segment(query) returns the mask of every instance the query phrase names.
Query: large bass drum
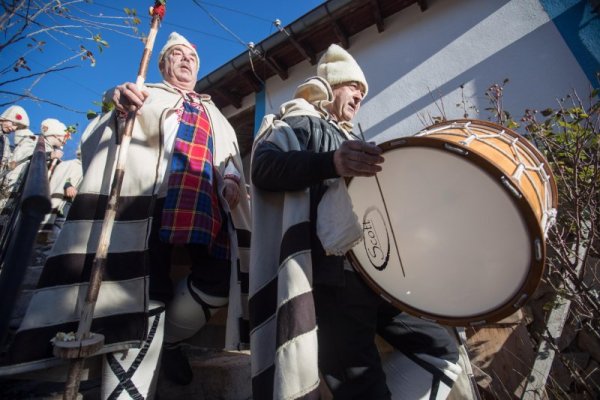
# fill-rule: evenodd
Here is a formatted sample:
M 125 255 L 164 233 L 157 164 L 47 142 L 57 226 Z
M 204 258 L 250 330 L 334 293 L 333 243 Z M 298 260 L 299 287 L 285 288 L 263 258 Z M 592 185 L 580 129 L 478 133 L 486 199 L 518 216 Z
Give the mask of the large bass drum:
M 557 204 L 557 189 L 552 173 L 546 160 L 534 146 L 515 132 L 487 121 L 471 120 L 456 120 L 433 125 L 413 136 L 391 140 L 381 144 L 386 161 L 377 177 L 351 179 L 347 185 L 354 209 L 363 225 L 363 240 L 349 252 L 350 261 L 375 291 L 398 308 L 420 317 L 455 326 L 469 326 L 489 323 L 504 318 L 519 309 L 535 290 L 543 274 L 545 255 L 545 235 L 554 220 Z

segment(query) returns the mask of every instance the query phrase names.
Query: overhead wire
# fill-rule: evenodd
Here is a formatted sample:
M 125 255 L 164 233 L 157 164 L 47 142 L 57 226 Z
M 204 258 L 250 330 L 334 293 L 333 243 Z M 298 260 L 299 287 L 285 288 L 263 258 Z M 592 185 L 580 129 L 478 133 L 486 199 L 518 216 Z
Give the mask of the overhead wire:
M 193 0 L 196 5 L 200 8 L 216 23 L 234 37 L 235 37 L 237 41 L 248 49 L 248 57 L 251 69 L 254 76 L 261 84 L 263 88 L 266 88 L 265 82 L 258 74 L 255 67 L 253 59 L 253 55 L 261 58 L 266 61 L 266 54 L 257 49 L 253 41 L 246 43 L 230 29 L 207 10 L 202 3 L 230 11 L 235 12 L 261 20 L 269 23 L 271 27 L 271 33 L 274 26 L 278 29 L 283 32 L 289 37 L 289 33 L 283 28 L 281 26 L 281 22 L 278 18 L 273 21 L 244 12 L 215 4 L 206 2 L 199 0 Z M 266 98 L 272 108 L 271 99 L 268 93 L 265 93 Z
M 53 72 L 54 76 L 58 76 L 77 85 L 91 93 L 98 95 L 97 91 L 93 89 L 79 81 L 71 78 L 71 74 L 62 74 L 61 71 L 58 71 L 54 73 Z M 47 66 L 46 64 L 41 62 L 35 57 L 28 57 L 28 63 L 34 64 L 39 66 L 45 70 L 50 70 L 52 67 Z M 15 57 L 16 60 L 19 56 L 19 54 L 15 53 L 12 48 L 7 48 L 5 52 L 13 54 L 8 57 Z
M 243 40 L 224 24 L 211 13 L 204 6 L 201 2 L 197 0 L 193 0 L 194 3 L 207 14 L 207 16 L 211 19 L 218 25 L 222 28 L 237 40 L 241 45 L 245 47 L 249 47 L 247 42 L 246 44 Z
M 239 10 L 224 6 L 217 4 L 199 0 L 202 4 L 209 5 L 213 7 L 219 8 L 236 13 L 250 17 L 270 23 L 272 22 L 272 21 L 266 18 L 255 15 Z
M 258 75 L 253 62 L 253 56 L 257 56 L 261 58 L 265 59 L 265 54 L 255 47 L 253 42 L 246 42 L 237 35 L 206 8 L 205 5 L 222 9 L 269 23 L 271 27 L 276 26 L 279 20 L 272 21 L 266 18 L 236 9 L 209 2 L 198 0 L 193 0 L 196 5 L 214 22 L 235 39 L 235 40 L 186 26 L 169 22 L 163 22 L 163 24 L 196 33 L 212 37 L 217 39 L 239 44 L 248 49 L 248 54 L 253 74 L 264 87 L 264 81 Z M 117 11 L 123 11 L 123 9 L 96 1 L 94 1 L 93 5 Z
M 273 22 L 268 19 L 246 12 L 232 8 L 209 2 L 194 0 L 194 3 L 200 8 L 217 24 L 236 39 L 234 40 L 208 32 L 196 29 L 186 26 L 169 22 L 163 22 L 163 24 L 212 37 L 218 39 L 240 44 L 241 45 L 249 50 L 249 56 L 252 70 L 257 79 L 264 85 L 264 81 L 258 76 L 252 61 L 252 55 L 258 56 L 264 58 L 264 56 L 259 50 L 255 48 L 253 42 L 246 43 L 222 22 L 211 13 L 204 5 L 207 5 L 243 15 L 273 24 Z M 96 1 L 93 4 L 104 8 L 116 11 L 123 11 L 123 9 Z M 78 84 L 78 85 L 91 92 L 96 92 L 91 89 L 69 78 L 63 77 L 64 78 Z
M 216 35 L 212 33 L 199 30 L 185 26 L 173 23 L 167 23 L 163 22 L 163 24 L 183 29 L 208 36 L 218 39 L 234 43 L 238 42 L 227 38 L 222 36 Z M 67 74 L 56 73 L 56 76 L 60 76 L 61 78 L 69 81 L 98 96 L 101 96 L 101 94 L 80 82 L 73 79 Z M 115 7 L 95 1 L 93 4 L 98 6 L 117 11 L 123 11 L 122 8 Z M 63 43 L 56 39 L 57 42 L 68 50 L 74 52 L 75 50 L 69 48 Z M 44 66 L 40 63 L 35 60 L 31 60 L 36 64 Z
M 261 78 L 260 78 L 255 69 L 252 56 L 252 50 L 254 47 L 254 45 L 251 41 L 249 45 L 248 54 L 249 60 L 253 74 L 263 87 L 265 87 L 265 83 L 263 79 Z
M 230 34 L 237 39 L 240 44 L 248 49 L 248 54 L 249 60 L 253 74 L 262 85 L 264 88 L 265 82 L 258 75 L 255 69 L 253 61 L 253 54 L 264 59 L 265 57 L 255 46 L 253 42 L 245 42 L 237 35 L 223 23 L 211 13 L 204 6 L 199 0 L 193 0 L 195 4 L 205 12 L 208 16 L 210 18 L 221 27 Z
M 212 7 L 218 8 L 269 23 L 272 29 L 275 22 L 263 17 L 252 14 L 247 12 L 213 3 L 199 0 L 194 0 L 194 3 L 208 15 L 213 21 L 234 38 L 234 40 L 218 35 L 186 26 L 170 22 L 163 22 L 163 24 L 177 28 L 229 42 L 238 43 L 248 49 L 248 55 L 252 71 L 257 80 L 264 86 L 265 84 L 262 78 L 258 75 L 253 62 L 253 56 L 257 56 L 265 59 L 265 55 L 260 50 L 255 47 L 253 42 L 245 42 L 207 9 L 204 5 Z M 97 91 L 85 85 L 81 82 L 71 78 L 68 74 L 64 75 L 60 73 L 57 73 L 58 76 L 79 86 L 83 89 L 98 96 Z M 96 1 L 92 4 L 104 8 L 122 12 L 124 8 L 115 7 L 111 5 Z M 36 60 L 31 60 L 36 64 L 44 66 Z M 78 113 L 82 113 L 82 111 L 76 110 L 72 110 Z M 142 12 L 142 17 L 145 15 Z
M 163 21 L 163 24 L 171 26 L 223 40 L 239 44 L 246 48 L 249 48 L 253 54 L 264 57 L 257 48 L 251 48 L 250 43 L 243 40 L 208 10 L 204 5 L 222 9 L 269 23 L 272 27 L 276 22 L 260 16 L 236 9 L 209 2 L 198 0 L 193 0 L 196 5 L 212 20 L 224 30 L 232 36 L 235 40 L 227 38 L 208 32 L 195 29 L 190 27 Z M 123 11 L 119 8 L 96 1 L 93 4 L 106 8 L 118 11 Z
M 237 43 L 237 42 L 225 37 L 221 36 L 208 32 L 189 27 L 190 26 L 185 26 L 178 24 L 163 21 L 162 24 L 185 30 L 196 33 L 222 40 L 230 42 Z M 98 6 L 117 11 L 123 11 L 122 8 L 115 7 L 95 1 L 93 4 Z

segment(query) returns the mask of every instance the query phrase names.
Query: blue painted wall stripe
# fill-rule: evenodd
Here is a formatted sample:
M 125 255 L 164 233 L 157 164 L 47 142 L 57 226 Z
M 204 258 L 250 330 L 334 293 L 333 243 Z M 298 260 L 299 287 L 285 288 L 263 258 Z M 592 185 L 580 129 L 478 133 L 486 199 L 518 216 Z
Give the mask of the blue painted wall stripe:
M 255 105 L 254 126 L 254 130 L 253 135 L 256 135 L 266 111 L 266 91 L 263 85 L 263 89 L 255 94 Z
M 597 12 L 593 11 L 589 0 L 540 0 L 540 2 L 556 26 L 594 88 L 600 85 L 597 75 L 600 71 L 600 17 Z

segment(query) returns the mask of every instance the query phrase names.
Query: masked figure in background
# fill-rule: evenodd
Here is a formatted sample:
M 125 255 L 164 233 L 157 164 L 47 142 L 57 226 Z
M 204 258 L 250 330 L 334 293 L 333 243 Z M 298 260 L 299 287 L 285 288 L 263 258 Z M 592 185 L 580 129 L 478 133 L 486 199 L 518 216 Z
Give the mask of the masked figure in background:
M 22 107 L 14 105 L 4 110 L 0 116 L 0 150 L 1 154 L 0 165 L 0 232 L 4 232 L 7 224 L 8 224 L 17 199 L 16 194 L 12 193 L 14 189 L 14 182 L 9 179 L 8 175 L 14 176 L 11 172 L 9 165 L 12 158 L 12 153 L 10 141 L 10 134 L 14 133 L 15 142 L 22 137 L 24 133 L 33 136 L 33 133 L 28 129 L 29 125 L 29 118 L 26 112 Z
M 47 214 L 42 222 L 40 230 L 40 236 L 45 236 L 49 243 L 53 243 L 64 223 L 71 205 L 77 193 L 83 177 L 82 165 L 80 158 L 81 152 L 78 147 L 76 154 L 77 158 L 63 161 L 55 168 L 50 179 L 49 183 L 51 202 L 51 211 Z
M 46 157 L 50 176 L 50 171 L 60 162 L 63 155 L 62 149 L 69 136 L 66 125 L 57 119 L 49 118 L 42 121 L 40 128 L 40 134 L 44 137 Z M 13 185 L 25 178 L 23 175 L 27 167 L 37 144 L 38 136 L 26 131 L 15 133 L 15 143 L 16 145 L 9 163 L 9 167 L 11 171 L 8 175 L 9 182 Z
M 14 132 L 15 143 L 16 145 L 8 163 L 8 167 L 3 176 L 4 189 L 6 196 L 3 200 L 2 209 L 2 214 L 0 218 L 0 224 L 4 227 L 10 225 L 14 220 L 16 213 L 16 207 L 20 203 L 21 195 L 28 171 L 30 162 L 38 140 L 38 136 L 34 135 L 27 127 Z M 49 178 L 54 168 L 60 161 L 63 154 L 62 147 L 69 136 L 65 124 L 56 119 L 50 118 L 44 120 L 39 128 L 44 139 L 47 163 L 49 170 Z
M 19 106 L 13 105 L 4 110 L 0 116 L 0 148 L 1 156 L 0 173 L 4 172 L 7 169 L 9 160 L 12 154 L 9 136 L 13 132 L 25 130 L 29 127 L 29 118 L 25 110 Z

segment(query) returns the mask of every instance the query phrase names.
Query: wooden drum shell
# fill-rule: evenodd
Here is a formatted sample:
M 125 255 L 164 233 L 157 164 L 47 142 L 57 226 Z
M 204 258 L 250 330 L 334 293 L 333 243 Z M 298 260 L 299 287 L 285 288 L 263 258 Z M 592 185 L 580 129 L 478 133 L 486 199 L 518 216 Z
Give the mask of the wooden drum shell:
M 350 261 L 371 287 L 385 299 L 400 309 L 422 318 L 456 326 L 473 326 L 497 321 L 517 311 L 537 288 L 543 274 L 545 253 L 545 232 L 552 222 L 557 203 L 557 190 L 552 174 L 545 159 L 534 146 L 516 133 L 488 121 L 458 120 L 434 125 L 414 136 L 396 139 L 380 144 L 386 158 L 376 186 L 371 178 L 354 178 L 349 180 L 348 187 L 355 211 L 363 225 L 364 240 L 349 252 Z M 471 186 L 468 179 L 457 178 L 449 167 L 454 165 L 463 166 L 477 184 Z M 515 221 L 500 232 L 485 223 L 486 214 L 500 226 L 506 219 Z M 375 248 L 367 248 L 376 239 L 386 256 L 375 261 L 371 256 Z M 390 190 L 400 193 L 397 200 L 387 198 L 387 203 L 378 201 L 378 187 L 383 196 L 389 196 Z M 479 296 L 487 296 L 486 285 L 497 292 L 478 309 Z M 418 237 L 436 236 L 434 230 L 439 230 L 445 233 L 427 243 Z M 505 293 L 494 287 L 496 282 L 507 287 Z M 387 158 L 400 159 L 400 166 L 396 167 Z M 499 197 L 500 211 L 493 210 L 493 204 Z M 430 160 L 423 160 L 410 153 L 424 154 Z M 374 215 L 379 228 L 371 230 Z M 453 189 L 447 200 L 444 187 Z M 480 188 L 482 192 L 479 196 L 468 194 Z M 415 195 L 405 195 L 418 185 Z M 460 209 L 455 212 L 450 205 L 460 204 Z M 471 274 L 464 271 L 472 271 L 475 281 L 470 283 Z M 436 168 L 430 165 L 446 159 Z M 472 233 L 467 229 L 472 225 L 477 231 Z M 404 158 L 412 160 L 407 164 L 401 164 Z M 454 273 L 467 275 L 459 279 Z M 465 188 L 454 188 L 457 182 Z M 448 179 L 435 176 L 447 174 Z M 486 210 L 488 200 L 492 209 Z M 440 248 L 446 244 L 452 249 Z M 513 252 L 511 246 L 520 248 Z M 402 231 L 409 226 L 410 232 Z M 514 263 L 519 265 L 513 272 Z

